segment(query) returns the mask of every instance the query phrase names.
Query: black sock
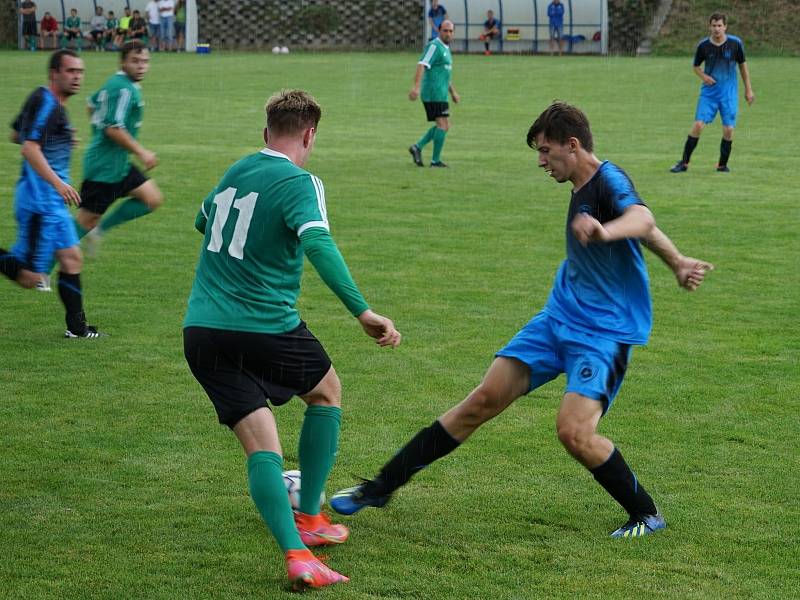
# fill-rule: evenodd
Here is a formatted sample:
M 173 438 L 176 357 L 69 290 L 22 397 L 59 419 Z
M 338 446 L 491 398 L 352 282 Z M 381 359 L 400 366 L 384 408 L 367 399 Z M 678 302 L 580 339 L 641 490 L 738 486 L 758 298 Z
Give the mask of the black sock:
M 489 51 L 489 43 L 487 40 L 485 43 L 485 50 L 488 51 Z
M 460 445 L 444 428 L 437 419 L 432 425 L 419 431 L 392 459 L 383 466 L 376 480 L 381 492 L 387 494 L 402 486 L 416 473 L 436 460 L 445 456 Z
M 17 258 L 10 254 L 9 254 L 7 250 L 0 248 L 0 271 L 11 280 L 16 282 L 19 272 L 24 266 Z
M 720 145 L 720 153 L 719 166 L 726 166 L 731 152 L 732 146 L 732 140 L 726 140 L 723 138 Z
M 58 289 L 61 300 L 66 310 L 66 324 L 69 331 L 77 335 L 82 335 L 86 327 L 86 321 L 82 303 L 82 295 L 80 278 L 80 274 L 69 274 L 59 271 Z
M 699 138 L 688 135 L 684 148 L 682 160 L 683 163 L 688 164 L 690 161 L 691 155 L 698 144 Z
M 646 515 L 656 514 L 657 509 L 652 499 L 643 487 L 638 482 L 634 474 L 626 463 L 619 450 L 615 448 L 608 460 L 600 466 L 590 470 L 596 480 L 629 514 L 632 519 Z

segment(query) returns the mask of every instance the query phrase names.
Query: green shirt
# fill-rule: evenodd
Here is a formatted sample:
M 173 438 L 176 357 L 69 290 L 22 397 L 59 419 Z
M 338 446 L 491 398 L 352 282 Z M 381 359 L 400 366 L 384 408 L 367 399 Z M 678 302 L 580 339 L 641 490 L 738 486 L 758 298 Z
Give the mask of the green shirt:
M 130 167 L 128 151 L 111 140 L 105 133 L 107 127 L 117 127 L 125 129 L 132 137 L 136 138 L 142 121 L 144 103 L 139 85 L 131 80 L 124 72 L 119 71 L 108 80 L 89 100 L 89 106 L 92 113 L 91 117 L 92 137 L 90 144 L 84 155 L 84 179 L 97 182 L 114 183 L 122 181 L 128 174 Z
M 319 232 L 330 238 L 323 186 L 319 179 L 291 162 L 285 155 L 268 148 L 237 161 L 202 204 L 196 223 L 198 229 L 205 233 L 184 325 L 219 329 L 277 334 L 292 330 L 301 323 L 295 305 L 299 295 L 303 264 L 303 243 L 314 243 L 312 233 Z M 327 271 L 350 288 L 342 294 L 332 287 L 356 316 L 368 308 L 352 280 L 334 245 L 327 253 L 338 265 Z M 330 287 L 332 281 L 323 277 Z
M 110 30 L 116 29 L 117 28 L 119 23 L 118 19 L 114 18 L 112 19 L 107 19 L 106 24 L 106 28 Z
M 79 16 L 73 17 L 66 17 L 65 24 L 65 29 L 80 29 L 81 25 L 81 20 Z
M 447 102 L 452 68 L 452 55 L 449 47 L 438 38 L 436 38 L 427 44 L 418 63 L 426 67 L 421 88 L 421 98 L 423 102 Z

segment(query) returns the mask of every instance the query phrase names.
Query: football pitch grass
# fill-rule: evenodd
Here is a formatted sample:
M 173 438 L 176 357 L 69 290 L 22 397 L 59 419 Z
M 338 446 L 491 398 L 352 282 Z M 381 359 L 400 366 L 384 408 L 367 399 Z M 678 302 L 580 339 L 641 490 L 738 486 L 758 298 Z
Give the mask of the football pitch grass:
M 369 303 L 402 330 L 405 343 L 394 351 L 377 349 L 308 265 L 298 308 L 327 348 L 342 380 L 344 416 L 339 455 L 327 494 L 373 473 L 401 444 L 475 387 L 497 350 L 544 304 L 563 251 L 569 188 L 546 177 L 524 139 L 532 120 L 555 97 L 579 104 L 592 120 L 597 155 L 625 168 L 662 228 L 684 252 L 717 265 L 699 292 L 685 293 L 659 259 L 648 253 L 655 318 L 650 345 L 636 349 L 622 390 L 600 430 L 616 442 L 666 516 L 668 530 L 643 539 L 616 542 L 607 535 L 625 520 L 623 512 L 559 444 L 553 427 L 564 378 L 536 390 L 476 433 L 462 448 L 419 475 L 382 511 L 372 509 L 342 520 L 353 531 L 346 545 L 325 550 L 329 564 L 353 580 L 317 594 L 344 599 L 715 598 L 788 598 L 800 594 L 798 288 L 800 283 L 796 95 L 800 82 L 797 58 L 755 58 L 749 60 L 757 101 L 741 111 L 728 175 L 714 172 L 721 132 L 717 122 L 706 129 L 687 174 L 671 175 L 693 117 L 698 85 L 689 57 L 645 59 L 454 56 L 454 81 L 463 101 L 454 107 L 441 170 L 414 167 L 406 150 L 427 128 L 421 106 L 407 100 L 416 54 L 297 54 L 292 55 L 224 54 L 155 57 L 143 87 L 146 104 L 141 140 L 161 158 L 153 176 L 167 197 L 158 213 L 110 232 L 97 259 L 86 261 L 83 279 L 89 320 L 112 335 L 99 341 L 63 340 L 63 313 L 57 295 L 26 291 L 0 281 L 0 598 L 288 598 L 282 558 L 248 497 L 244 458 L 233 436 L 217 424 L 210 404 L 184 364 L 180 329 L 201 239 L 192 226 L 199 204 L 233 161 L 260 148 L 265 98 L 282 87 L 302 87 L 315 95 L 325 110 L 308 169 L 323 179 L 333 234 Z M 10 123 L 29 91 L 46 80 L 44 54 L 0 52 L 0 123 Z M 73 180 L 80 182 L 80 158 L 90 139 L 84 101 L 116 69 L 116 55 L 86 53 L 86 85 L 68 106 L 82 142 L 73 164 Z M 0 246 L 14 240 L 13 187 L 20 167 L 18 146 L 0 144 Z M 297 468 L 296 446 L 303 406 L 298 400 L 276 411 L 288 469 Z

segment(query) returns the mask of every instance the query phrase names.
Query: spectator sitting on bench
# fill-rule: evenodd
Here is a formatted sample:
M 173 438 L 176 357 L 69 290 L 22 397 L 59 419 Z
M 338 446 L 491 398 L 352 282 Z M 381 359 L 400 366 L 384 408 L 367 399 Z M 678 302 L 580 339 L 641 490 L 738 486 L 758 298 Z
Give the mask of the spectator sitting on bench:
M 484 24 L 484 31 L 479 37 L 480 40 L 484 42 L 485 50 L 484 55 L 491 55 L 490 46 L 491 40 L 500 38 L 501 34 L 500 21 L 495 18 L 492 10 L 487 10 L 487 18 Z

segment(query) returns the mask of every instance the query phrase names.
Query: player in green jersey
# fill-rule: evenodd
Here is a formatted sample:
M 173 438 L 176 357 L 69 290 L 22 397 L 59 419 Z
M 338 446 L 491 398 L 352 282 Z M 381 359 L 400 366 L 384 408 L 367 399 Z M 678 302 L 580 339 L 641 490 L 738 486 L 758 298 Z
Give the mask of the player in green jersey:
M 76 217 L 76 228 L 81 238 L 87 235 L 87 253 L 93 255 L 102 236 L 113 227 L 148 214 L 157 209 L 163 203 L 163 195 L 156 184 L 130 163 L 129 154 L 136 155 L 147 171 L 158 165 L 157 155 L 137 142 L 138 132 L 142 122 L 144 102 L 141 92 L 140 83 L 149 69 L 150 56 L 147 47 L 140 40 L 132 40 L 123 45 L 121 53 L 121 70 L 114 74 L 88 101 L 92 128 L 92 139 L 84 157 L 84 179 L 81 189 L 82 203 Z M 113 213 L 101 218 L 115 199 L 130 195 Z
M 454 34 L 454 23 L 446 19 L 440 26 L 439 35 L 427 44 L 417 65 L 413 86 L 408 95 L 409 99 L 413 101 L 421 97 L 426 113 L 428 122 L 436 122 L 409 150 L 415 164 L 420 167 L 424 166 L 421 154 L 422 149 L 431 140 L 434 145 L 430 167 L 448 167 L 441 159 L 441 153 L 449 127 L 449 115 L 448 92 L 452 97 L 454 103 L 458 103 L 460 98 L 451 81 L 452 57 L 449 46 Z
M 321 111 L 315 100 L 302 90 L 276 93 L 266 104 L 267 125 L 263 135 L 267 147 L 238 161 L 230 168 L 202 204 L 195 222 L 204 237 L 184 324 L 184 354 L 192 372 L 212 401 L 220 422 L 232 429 L 246 454 L 250 495 L 285 556 L 289 579 L 295 588 L 318 587 L 348 581 L 314 557 L 307 547 L 343 543 L 350 533 L 346 527 L 333 524 L 321 510 L 319 499 L 336 456 L 341 415 L 341 384 L 326 352 L 300 318 L 295 306 L 299 294 L 304 255 L 364 329 L 381 346 L 397 347 L 402 338 L 390 319 L 371 311 L 354 282 L 330 233 L 322 181 L 302 168 L 312 151 Z M 299 441 L 298 457 L 302 476 L 300 508 L 293 516 L 282 475 L 283 457 L 275 419 L 269 407 L 285 404 L 296 394 L 307 404 Z

